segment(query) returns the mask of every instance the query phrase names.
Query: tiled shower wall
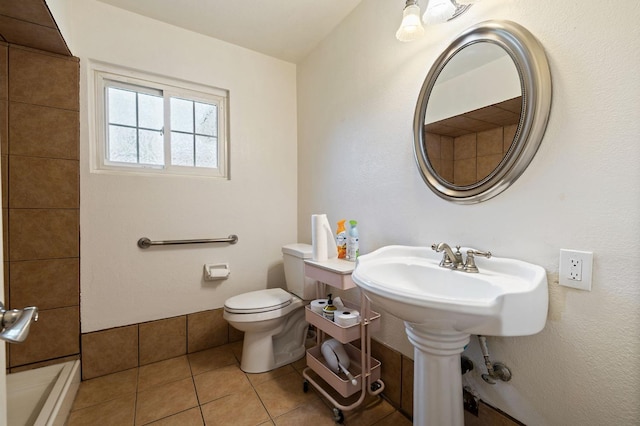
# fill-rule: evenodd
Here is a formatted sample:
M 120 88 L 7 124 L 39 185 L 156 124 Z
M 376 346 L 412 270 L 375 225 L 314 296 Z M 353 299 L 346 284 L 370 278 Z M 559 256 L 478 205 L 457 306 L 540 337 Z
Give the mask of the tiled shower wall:
M 5 304 L 12 309 L 36 305 L 40 311 L 39 321 L 31 326 L 30 334 L 25 342 L 20 344 L 7 344 L 7 363 L 12 371 L 63 361 L 79 355 L 79 74 L 79 59 L 3 43 L 0 46 L 0 105 L 2 177 L 2 196 L 5 292 Z
M 446 136 L 433 133 L 425 133 L 425 138 L 429 159 L 437 173 L 446 180 L 456 185 L 469 185 L 481 180 L 490 174 L 498 165 L 509 149 L 514 138 L 518 124 L 514 124 L 485 131 L 467 134 L 457 137 Z

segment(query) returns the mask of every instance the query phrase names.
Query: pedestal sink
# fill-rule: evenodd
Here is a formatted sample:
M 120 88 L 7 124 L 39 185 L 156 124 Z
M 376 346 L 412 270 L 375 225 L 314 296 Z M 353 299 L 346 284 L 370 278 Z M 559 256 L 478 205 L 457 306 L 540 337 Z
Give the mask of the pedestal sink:
M 460 354 L 469 341 L 470 334 L 497 336 L 521 336 L 534 334 L 542 330 L 546 322 L 548 299 L 546 272 L 542 267 L 518 260 L 503 258 L 477 259 L 478 273 L 471 273 L 439 267 L 442 255 L 427 247 L 388 246 L 359 257 L 352 278 L 369 299 L 389 313 L 405 321 L 406 333 L 414 348 L 414 426 L 460 426 L 464 425 L 460 360 Z

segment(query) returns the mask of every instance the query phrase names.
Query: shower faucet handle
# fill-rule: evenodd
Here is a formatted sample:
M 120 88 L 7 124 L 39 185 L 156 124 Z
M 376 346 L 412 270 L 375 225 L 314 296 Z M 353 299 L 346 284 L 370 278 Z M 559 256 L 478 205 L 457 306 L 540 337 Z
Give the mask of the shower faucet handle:
M 1 328 L 0 335 L 0 340 L 4 340 L 11 343 L 22 343 L 27 337 L 31 323 L 38 320 L 38 307 L 27 307 L 23 309 L 6 310 L 4 305 L 0 301 L 0 324 Z

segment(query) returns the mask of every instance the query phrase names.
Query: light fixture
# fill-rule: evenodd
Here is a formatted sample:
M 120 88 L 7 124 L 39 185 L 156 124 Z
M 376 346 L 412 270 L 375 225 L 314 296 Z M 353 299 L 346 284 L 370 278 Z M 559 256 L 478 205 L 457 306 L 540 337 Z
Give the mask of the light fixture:
M 425 24 L 430 25 L 438 24 L 443 23 L 452 18 L 456 10 L 456 6 L 449 0 L 429 0 L 426 10 L 422 18 Z
M 396 38 L 401 41 L 406 42 L 416 40 L 424 34 L 424 29 L 420 17 L 420 8 L 417 3 L 417 0 L 406 0 L 405 7 L 403 13 L 403 18 L 399 28 L 396 33 Z
M 468 10 L 472 4 L 481 0 L 428 0 L 426 9 L 421 21 L 428 25 L 432 25 L 447 22 L 459 16 Z M 404 42 L 416 40 L 424 34 L 424 29 L 420 20 L 420 8 L 418 4 L 418 0 L 406 0 L 402 21 L 400 27 L 396 33 L 396 39 Z

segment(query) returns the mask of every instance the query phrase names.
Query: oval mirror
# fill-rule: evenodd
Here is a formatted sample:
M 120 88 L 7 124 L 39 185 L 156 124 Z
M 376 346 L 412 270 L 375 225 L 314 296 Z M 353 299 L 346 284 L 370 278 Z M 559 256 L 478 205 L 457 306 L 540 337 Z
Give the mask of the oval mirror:
M 549 116 L 551 101 L 551 77 L 545 53 L 538 41 L 523 26 L 507 21 L 486 21 L 470 28 L 456 38 L 437 59 L 427 75 L 419 95 L 414 118 L 414 147 L 416 160 L 423 179 L 437 195 L 450 201 L 466 204 L 487 200 L 505 190 L 521 175 L 533 158 L 542 140 Z

